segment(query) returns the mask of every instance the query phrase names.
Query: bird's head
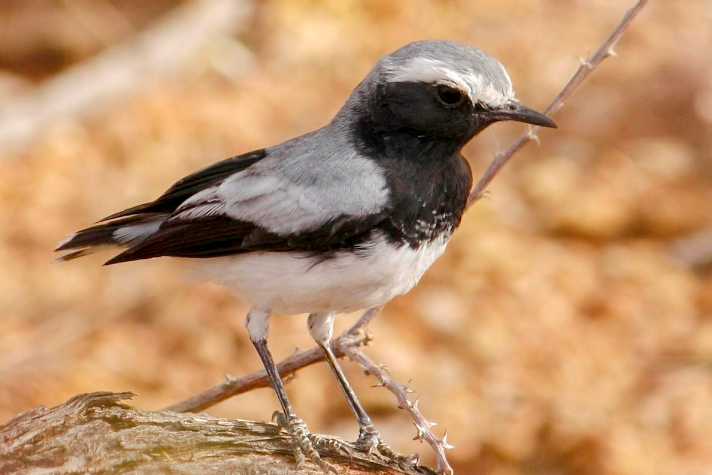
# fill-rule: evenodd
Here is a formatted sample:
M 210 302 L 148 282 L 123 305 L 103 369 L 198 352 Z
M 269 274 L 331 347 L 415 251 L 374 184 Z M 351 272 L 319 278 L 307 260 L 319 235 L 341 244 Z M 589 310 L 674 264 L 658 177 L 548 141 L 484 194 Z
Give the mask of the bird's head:
M 471 46 L 450 41 L 428 40 L 411 43 L 382 58 L 356 90 L 350 102 L 357 101 L 368 104 L 366 111 L 370 113 L 373 126 L 381 133 L 402 132 L 457 142 L 463 145 L 484 128 L 497 121 L 512 120 L 545 127 L 556 127 L 555 122 L 543 114 L 522 105 L 515 97 L 510 78 L 502 65 L 489 55 Z

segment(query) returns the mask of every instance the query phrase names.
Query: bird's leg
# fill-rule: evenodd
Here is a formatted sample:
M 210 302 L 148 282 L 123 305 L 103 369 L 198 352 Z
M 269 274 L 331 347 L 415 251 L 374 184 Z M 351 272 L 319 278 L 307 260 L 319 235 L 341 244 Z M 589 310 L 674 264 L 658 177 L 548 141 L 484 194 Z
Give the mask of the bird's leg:
M 355 444 L 359 450 L 370 453 L 376 448 L 384 455 L 394 459 L 402 457 L 381 441 L 380 435 L 375 428 L 371 419 L 365 411 L 341 369 L 333 352 L 330 343 L 333 333 L 333 313 L 313 313 L 308 316 L 308 327 L 311 335 L 324 354 L 325 358 L 338 381 L 344 395 L 359 424 L 359 436 Z
M 338 473 L 334 466 L 323 460 L 313 446 L 310 433 L 305 423 L 295 415 L 274 361 L 266 342 L 270 313 L 253 309 L 248 313 L 245 322 L 250 338 L 260 357 L 282 408 L 284 416 L 279 425 L 288 430 L 296 446 L 295 457 L 300 466 L 305 456 L 322 469 L 326 473 Z

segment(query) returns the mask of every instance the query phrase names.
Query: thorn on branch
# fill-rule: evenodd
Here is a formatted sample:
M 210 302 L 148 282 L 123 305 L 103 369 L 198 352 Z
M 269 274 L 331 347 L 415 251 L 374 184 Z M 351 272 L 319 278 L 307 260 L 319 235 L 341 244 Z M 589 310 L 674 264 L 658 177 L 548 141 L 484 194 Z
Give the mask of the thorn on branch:
M 587 59 L 582 57 L 578 57 L 581 67 L 591 70 L 593 69 L 593 66 L 591 62 Z
M 454 446 L 448 443 L 447 440 L 447 431 L 446 431 L 442 438 L 438 442 L 438 443 L 443 449 L 444 450 L 449 450 L 453 448 L 454 448 Z
M 373 334 L 367 329 L 365 329 L 363 333 L 364 333 L 364 336 L 363 343 L 366 347 L 373 339 Z
M 437 470 L 440 474 L 453 473 L 445 455 L 445 451 L 439 440 L 433 434 L 430 429 L 434 424 L 427 421 L 418 408 L 418 398 L 411 402 L 408 398 L 407 394 L 410 381 L 404 384 L 399 384 L 393 381 L 384 370 L 385 366 L 377 364 L 370 360 L 367 356 L 357 349 L 347 348 L 345 351 L 346 356 L 359 364 L 366 372 L 378 378 L 379 382 L 395 395 L 399 409 L 404 409 L 413 420 L 417 430 L 417 434 L 414 440 L 418 440 L 425 441 L 432 448 L 435 453 L 437 464 Z
M 530 126 L 528 130 L 527 136 L 527 140 L 535 142 L 539 147 L 541 144 L 540 139 L 536 132 L 535 128 Z
M 413 437 L 413 440 L 417 440 L 422 442 L 422 441 L 425 437 L 426 431 L 427 430 L 414 422 L 417 432 L 416 436 Z

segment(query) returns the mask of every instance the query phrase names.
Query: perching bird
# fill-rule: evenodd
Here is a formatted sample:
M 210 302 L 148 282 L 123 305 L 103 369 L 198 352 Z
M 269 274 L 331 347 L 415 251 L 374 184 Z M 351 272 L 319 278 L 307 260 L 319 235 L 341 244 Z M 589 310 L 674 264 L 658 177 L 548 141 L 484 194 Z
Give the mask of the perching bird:
M 318 130 L 274 146 L 229 158 L 182 178 L 157 199 L 108 216 L 95 225 L 74 234 L 58 245 L 57 251 L 71 251 L 58 259 L 67 261 L 111 246 L 125 249 L 106 264 L 167 256 L 189 258 L 206 278 L 226 286 L 252 306 L 245 320 L 248 333 L 263 363 L 284 412 L 284 421 L 301 451 L 323 468 L 304 423 L 295 416 L 266 343 L 270 314 L 274 311 L 291 314 L 308 313 L 308 328 L 336 376 L 361 428 L 357 446 L 370 451 L 381 439 L 341 371 L 330 347 L 334 314 L 381 305 L 411 289 L 442 252 L 461 219 L 472 182 L 471 171 L 460 151 L 474 136 L 495 121 L 512 120 L 545 127 L 557 127 L 552 119 L 517 102 L 508 73 L 498 61 L 476 48 L 455 42 L 430 40 L 411 43 L 379 60 L 330 123 Z

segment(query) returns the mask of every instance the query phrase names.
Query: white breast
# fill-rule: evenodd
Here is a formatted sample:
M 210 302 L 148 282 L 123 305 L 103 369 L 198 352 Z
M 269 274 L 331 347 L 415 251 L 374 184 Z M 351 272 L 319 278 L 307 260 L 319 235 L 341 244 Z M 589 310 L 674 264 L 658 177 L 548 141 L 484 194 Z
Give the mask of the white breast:
M 257 252 L 232 256 L 196 260 L 198 274 L 202 277 L 227 287 L 251 304 L 255 309 L 293 314 L 320 312 L 348 312 L 383 304 L 398 295 L 408 292 L 420 279 L 423 274 L 443 252 L 447 243 L 447 238 L 443 237 L 414 249 L 406 245 L 395 246 L 387 241 L 385 237 L 380 236 L 371 244 L 353 251 L 342 251 L 322 261 L 302 253 L 290 252 Z

